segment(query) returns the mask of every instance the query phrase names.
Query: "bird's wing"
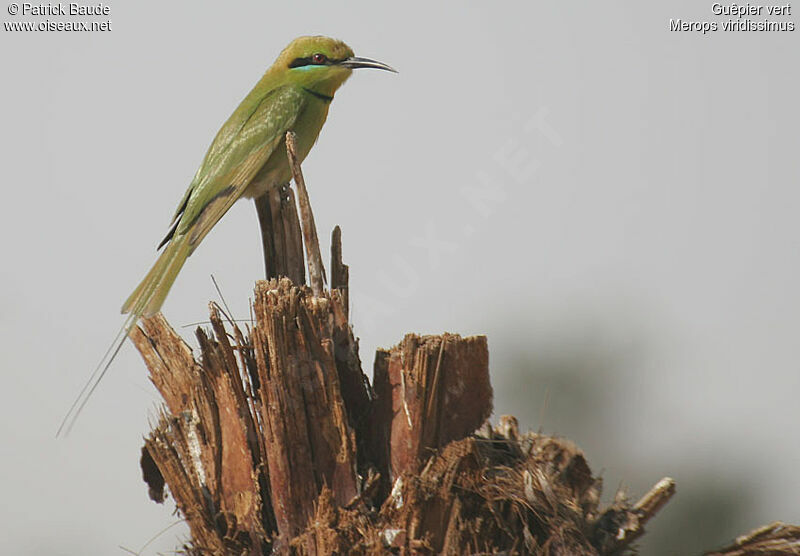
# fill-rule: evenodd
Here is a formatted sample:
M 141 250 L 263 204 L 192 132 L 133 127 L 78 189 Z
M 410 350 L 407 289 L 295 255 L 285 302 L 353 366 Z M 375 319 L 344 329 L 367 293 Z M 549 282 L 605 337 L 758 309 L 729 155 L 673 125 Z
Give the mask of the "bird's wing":
M 170 224 L 176 227 L 181 215 L 185 210 L 192 192 L 215 161 L 219 154 L 224 152 L 238 135 L 257 110 L 276 94 L 281 91 L 281 88 L 275 88 L 259 99 L 253 97 L 254 90 L 247 96 L 218 131 L 207 151 L 202 162 L 185 193 L 179 203 Z M 170 238 L 174 228 L 162 243 L 163 246 Z
M 189 234 L 189 241 L 193 249 L 240 196 L 283 139 L 287 131 L 293 127 L 304 106 L 305 98 L 295 87 L 283 86 L 273 90 L 263 99 L 225 147 L 220 149 L 203 164 L 184 203 L 185 207 L 175 230 L 176 235 Z

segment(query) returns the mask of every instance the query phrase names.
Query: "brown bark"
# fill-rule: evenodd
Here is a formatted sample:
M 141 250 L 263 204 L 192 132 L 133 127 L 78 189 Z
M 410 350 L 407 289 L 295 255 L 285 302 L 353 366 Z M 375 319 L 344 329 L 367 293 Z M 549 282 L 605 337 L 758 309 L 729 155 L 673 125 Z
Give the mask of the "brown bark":
M 142 451 L 141 466 L 152 499 L 163 503 L 167 487 L 190 527 L 191 541 L 184 549 L 191 554 L 492 554 L 591 555 L 626 553 L 648 522 L 676 491 L 673 480 L 663 479 L 635 505 L 620 496 L 609 507 L 600 505 L 601 481 L 594 477 L 581 451 L 568 441 L 534 433 L 520 434 L 515 418 L 502 416 L 494 428 L 486 421 L 493 409 L 486 337 L 407 335 L 399 345 L 375 354 L 374 390 L 362 371 L 356 339 L 349 322 L 349 269 L 342 261 L 341 230 L 333 230 L 331 253 L 331 290 L 323 290 L 323 271 L 311 209 L 289 136 L 287 140 L 290 160 L 299 186 L 300 217 L 290 191 L 274 191 L 257 201 L 269 280 L 256 283 L 252 322 L 243 331 L 233 322 L 224 323 L 217 305 L 210 304 L 211 330 L 197 329 L 198 358 L 160 314 L 143 320 L 131 335 L 164 399 L 164 408 Z M 788 553 L 799 546 L 797 528 L 775 525 L 738 540 L 736 545 L 712 554 Z M 304 286 L 301 221 L 312 287 Z
M 736 539 L 734 543 L 719 550 L 706 552 L 706 556 L 738 556 L 759 555 L 764 556 L 795 555 L 800 554 L 800 527 L 786 524 L 780 522 L 776 522 L 757 529 Z
M 165 481 L 191 528 L 191 554 L 245 554 L 273 550 L 294 554 L 379 553 L 392 549 L 421 554 L 483 552 L 558 554 L 611 554 L 625 547 L 636 535 L 620 536 L 621 531 L 635 531 L 643 522 L 641 508 L 654 507 L 654 493 L 635 506 L 620 501 L 608 508 L 600 508 L 600 481 L 594 478 L 581 452 L 567 441 L 531 433 L 520 435 L 514 418 L 504 417 L 495 429 L 486 424 L 474 435 L 470 429 L 491 410 L 485 338 L 407 336 L 398 347 L 378 353 L 376 371 L 390 397 L 372 396 L 355 360 L 337 357 L 336 338 L 346 327 L 340 301 L 326 294 L 319 298 L 285 279 L 257 284 L 254 308 L 255 321 L 249 339 L 233 324 L 224 325 L 215 306 L 210 307 L 213 336 L 198 329 L 201 357 L 195 362 L 186 345 L 160 316 L 145 320 L 133 337 L 167 406 L 144 448 L 142 466 L 154 500 L 162 501 Z M 468 377 L 476 378 L 476 388 L 466 393 L 457 386 Z M 388 489 L 378 489 L 378 471 L 391 479 Z M 397 420 L 412 422 L 412 427 L 396 425 Z M 387 385 L 406 381 L 406 389 Z M 386 407 L 409 406 L 388 413 Z
M 265 265 L 266 278 L 270 279 L 284 276 L 289 278 L 296 284 L 305 284 L 305 271 L 302 247 L 302 237 L 294 194 L 287 184 L 285 186 L 273 189 L 255 199 L 255 203 L 260 224 Z
M 289 131 L 286 136 L 287 155 L 298 193 L 300 219 L 302 224 L 303 242 L 306 248 L 306 254 L 309 272 L 309 280 L 312 291 L 315 296 L 319 296 L 322 292 L 325 279 L 325 274 L 321 256 L 315 222 L 301 167 L 296 155 L 296 140 L 294 132 Z
M 376 553 L 392 548 L 422 554 L 509 551 L 513 553 L 568 554 L 610 554 L 625 548 L 641 531 L 644 516 L 663 503 L 663 484 L 634 507 L 621 501 L 606 509 L 599 506 L 600 484 L 592 475 L 582 454 L 569 442 L 537 434 L 519 434 L 514 418 L 502 418 L 496 429 L 485 425 L 475 434 L 471 432 L 492 411 L 485 337 L 407 336 L 400 345 L 377 354 L 375 371 L 377 392 L 373 395 L 359 365 L 357 349 L 337 291 L 316 298 L 308 287 L 294 287 L 288 279 L 257 283 L 254 306 L 255 321 L 247 336 L 233 323 L 224 324 L 216 305 L 211 305 L 212 334 L 197 329 L 200 357 L 195 361 L 188 347 L 160 315 L 144 321 L 132 336 L 165 400 L 165 410 L 143 449 L 142 466 L 154 500 L 163 501 L 165 482 L 187 520 L 192 534 L 191 554 L 255 554 L 270 550 L 295 554 Z
M 349 267 L 342 260 L 342 248 L 341 229 L 337 225 L 332 232 L 331 247 L 331 289 L 339 291 L 342 297 L 342 305 L 345 311 L 345 318 L 349 318 Z
M 409 333 L 400 345 L 390 350 L 378 350 L 375 361 L 374 385 L 376 397 L 374 408 L 376 432 L 383 450 L 380 469 L 388 480 L 393 480 L 406 471 L 413 471 L 433 453 L 453 440 L 461 439 L 479 427 L 490 415 L 492 408 L 492 390 L 489 382 L 487 341 L 484 336 L 465 338 L 450 334 L 421 337 Z

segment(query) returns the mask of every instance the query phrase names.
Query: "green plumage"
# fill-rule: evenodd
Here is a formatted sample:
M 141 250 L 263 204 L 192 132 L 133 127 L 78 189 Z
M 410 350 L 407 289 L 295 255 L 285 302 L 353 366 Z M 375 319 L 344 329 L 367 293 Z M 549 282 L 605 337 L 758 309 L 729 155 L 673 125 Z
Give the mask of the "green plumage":
M 289 181 L 291 176 L 285 149 L 285 133 L 290 130 L 295 132 L 298 144 L 298 157 L 303 160 L 316 140 L 327 117 L 329 100 L 353 70 L 337 65 L 314 65 L 290 69 L 292 61 L 321 54 L 330 60 L 344 60 L 353 56 L 352 50 L 342 42 L 322 37 L 303 37 L 292 42 L 242 102 L 218 132 L 179 206 L 173 221 L 176 225 L 166 248 L 148 274 L 123 305 L 122 312 L 141 317 L 157 313 L 186 259 L 215 224 L 240 197 L 257 197 L 272 188 Z
M 335 93 L 356 68 L 368 67 L 393 71 L 389 66 L 373 60 L 355 57 L 351 48 L 339 40 L 319 36 L 295 38 L 282 52 L 217 133 L 178 207 L 169 232 L 161 245 L 164 249 L 151 269 L 122 306 L 122 312 L 129 314 L 122 329 L 66 415 L 58 433 L 69 423 L 69 429 L 109 367 L 126 337 L 141 317 L 157 314 L 185 262 L 209 231 L 240 197 L 260 197 L 271 189 L 288 182 L 291 177 L 285 146 L 285 135 L 290 130 L 296 134 L 298 160 L 304 160 L 316 140 L 327 117 L 329 107 Z

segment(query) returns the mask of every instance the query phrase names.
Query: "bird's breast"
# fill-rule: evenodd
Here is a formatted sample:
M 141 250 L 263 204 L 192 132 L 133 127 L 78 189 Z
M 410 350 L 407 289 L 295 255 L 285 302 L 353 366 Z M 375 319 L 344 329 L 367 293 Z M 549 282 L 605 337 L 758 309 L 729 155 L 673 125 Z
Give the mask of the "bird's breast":
M 287 155 L 285 137 L 284 137 L 242 195 L 249 198 L 259 197 L 271 189 L 289 182 L 292 177 Z M 309 104 L 298 118 L 292 130 L 296 134 L 297 155 L 300 162 L 304 161 L 317 139 L 328 114 L 328 105 L 320 101 L 314 101 Z

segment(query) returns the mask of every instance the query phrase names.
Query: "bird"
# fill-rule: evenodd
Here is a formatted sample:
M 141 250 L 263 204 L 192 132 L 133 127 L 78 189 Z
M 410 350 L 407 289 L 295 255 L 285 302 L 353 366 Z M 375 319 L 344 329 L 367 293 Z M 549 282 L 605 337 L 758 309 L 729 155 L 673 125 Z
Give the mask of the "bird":
M 391 66 L 375 60 L 355 56 L 353 50 L 342 41 L 324 36 L 302 36 L 291 41 L 218 131 L 177 207 L 166 235 L 157 248 L 161 253 L 150 270 L 122 305 L 122 313 L 128 315 L 122 327 L 62 421 L 57 434 L 70 430 L 137 322 L 158 312 L 184 263 L 214 226 L 239 198 L 259 198 L 290 181 L 291 173 L 286 152 L 286 134 L 291 130 L 296 136 L 296 158 L 302 162 L 316 142 L 336 92 L 357 68 L 371 68 L 398 73 Z

